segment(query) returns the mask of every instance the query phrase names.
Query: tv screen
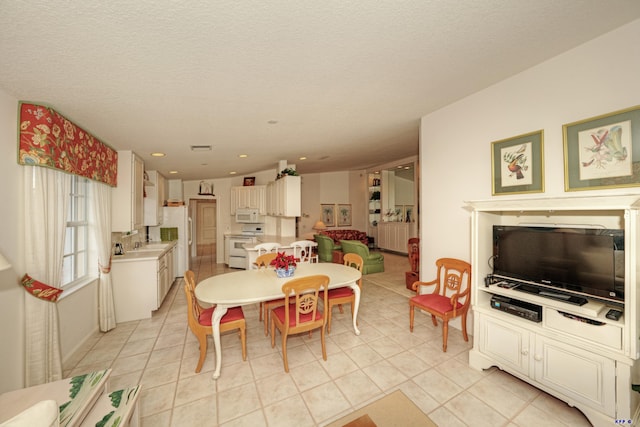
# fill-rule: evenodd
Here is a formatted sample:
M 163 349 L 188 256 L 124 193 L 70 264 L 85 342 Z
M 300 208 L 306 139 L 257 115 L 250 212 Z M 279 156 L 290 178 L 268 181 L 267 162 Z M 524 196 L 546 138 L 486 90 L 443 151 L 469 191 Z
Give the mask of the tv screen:
M 564 292 L 585 295 L 620 302 L 624 301 L 624 230 L 577 228 L 535 227 L 517 226 L 493 226 L 493 263 L 494 275 L 523 280 L 547 288 L 554 288 Z

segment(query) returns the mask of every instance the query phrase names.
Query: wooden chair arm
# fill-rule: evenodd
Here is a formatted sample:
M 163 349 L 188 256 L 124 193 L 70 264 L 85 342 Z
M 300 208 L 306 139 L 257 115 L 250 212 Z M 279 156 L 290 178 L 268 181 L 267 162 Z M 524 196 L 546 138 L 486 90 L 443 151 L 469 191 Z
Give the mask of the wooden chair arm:
M 469 297 L 469 288 L 466 288 L 464 292 L 453 294 L 450 299 L 450 304 L 452 305 L 453 309 L 453 316 L 456 317 L 457 313 L 457 304 L 459 299 L 465 297 L 466 295 L 468 299 Z
M 411 286 L 413 291 L 414 290 L 417 293 L 415 294 L 419 294 L 419 286 L 432 286 L 437 285 L 437 279 L 427 282 L 415 281 Z

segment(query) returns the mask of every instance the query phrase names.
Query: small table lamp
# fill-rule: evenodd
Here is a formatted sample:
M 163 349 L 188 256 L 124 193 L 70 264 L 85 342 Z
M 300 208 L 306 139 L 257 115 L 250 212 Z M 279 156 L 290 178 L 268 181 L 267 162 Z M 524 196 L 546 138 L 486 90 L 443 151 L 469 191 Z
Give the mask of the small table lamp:
M 317 231 L 323 230 L 327 228 L 326 224 L 321 220 L 319 220 L 314 224 L 315 225 L 311 228 Z

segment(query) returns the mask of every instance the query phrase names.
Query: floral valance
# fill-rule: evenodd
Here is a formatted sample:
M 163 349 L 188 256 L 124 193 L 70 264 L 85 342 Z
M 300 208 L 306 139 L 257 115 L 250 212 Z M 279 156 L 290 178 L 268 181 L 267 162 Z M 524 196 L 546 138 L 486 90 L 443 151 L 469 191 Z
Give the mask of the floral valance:
M 116 151 L 64 117 L 51 108 L 46 106 L 22 102 L 20 106 L 19 153 L 18 162 L 23 165 L 40 166 L 58 169 L 73 174 L 81 176 L 113 186 L 117 186 L 117 151 Z

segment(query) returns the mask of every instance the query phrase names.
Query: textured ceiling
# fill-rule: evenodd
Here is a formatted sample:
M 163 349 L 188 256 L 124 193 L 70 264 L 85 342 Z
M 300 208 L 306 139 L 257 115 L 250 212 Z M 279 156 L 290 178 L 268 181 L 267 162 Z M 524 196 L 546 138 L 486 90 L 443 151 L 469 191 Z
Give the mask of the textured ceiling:
M 85 0 L 74 2 L 55 0 L 0 0 L 0 87 L 18 99 L 46 103 L 117 149 L 132 149 L 143 157 L 148 169 L 180 171 L 170 178 L 195 179 L 228 177 L 231 170 L 241 174 L 277 168 L 279 159 L 295 164 L 301 173 L 362 169 L 417 154 L 420 117 L 640 17 L 640 0 L 457 0 L 355 1 L 121 0 Z M 213 145 L 211 152 L 191 152 L 190 145 Z M 160 159 L 149 156 L 156 150 L 168 154 Z

